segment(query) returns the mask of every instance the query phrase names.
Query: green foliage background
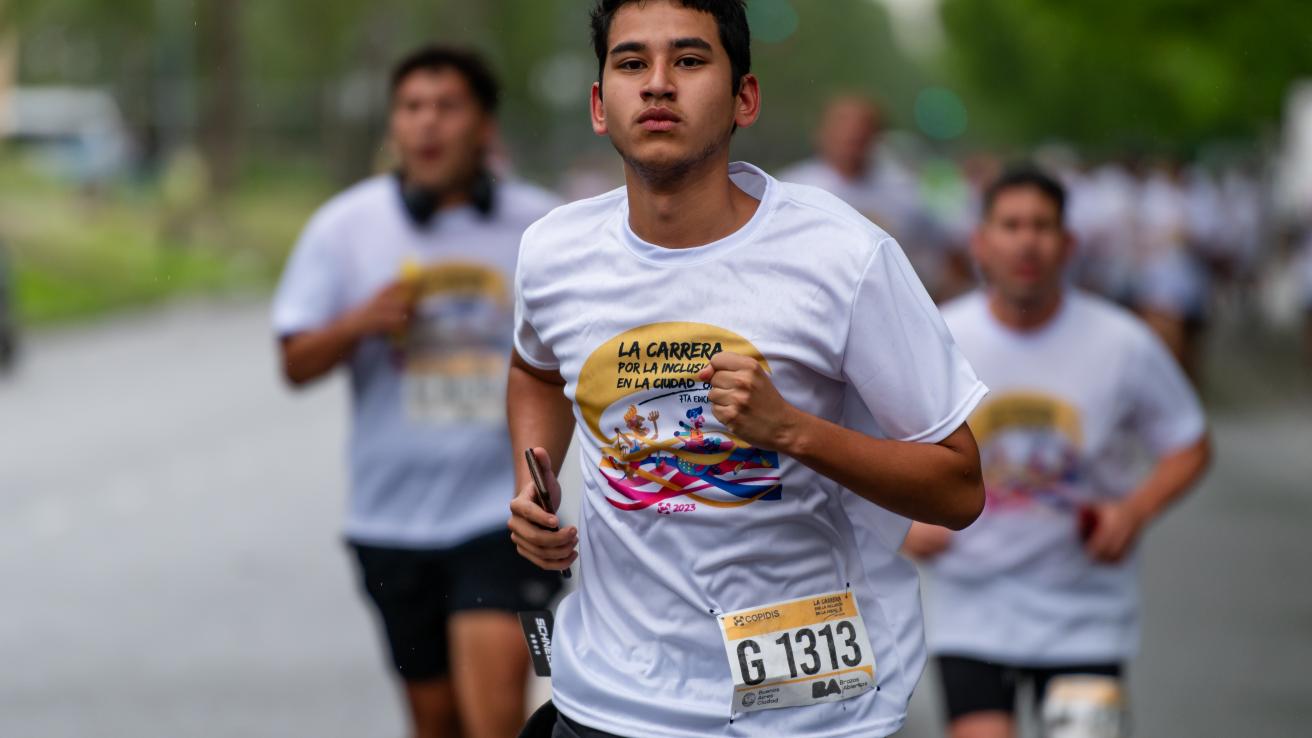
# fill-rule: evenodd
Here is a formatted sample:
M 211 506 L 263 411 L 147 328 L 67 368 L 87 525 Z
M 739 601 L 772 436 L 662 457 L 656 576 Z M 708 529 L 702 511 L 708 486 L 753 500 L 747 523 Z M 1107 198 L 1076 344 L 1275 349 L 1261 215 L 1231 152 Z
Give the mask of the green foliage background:
M 0 37 L 17 40 L 18 84 L 102 86 L 114 92 L 135 140 L 145 143 L 147 159 L 131 181 L 113 184 L 90 200 L 72 184 L 44 181 L 14 155 L 0 155 L 0 240 L 13 252 L 23 312 L 38 320 L 66 318 L 196 290 L 267 284 L 308 213 L 332 190 L 366 175 L 380 164 L 388 68 L 406 50 L 432 40 L 482 49 L 500 74 L 505 90 L 502 127 L 519 171 L 553 185 L 573 161 L 610 161 L 607 142 L 593 136 L 586 122 L 586 99 L 596 67 L 587 35 L 588 0 L 0 0 Z M 822 102 L 834 92 L 863 92 L 884 102 L 892 126 L 917 132 L 916 100 L 927 87 L 964 101 L 967 125 L 961 137 L 927 142 L 948 156 L 986 148 L 1010 153 L 1053 139 L 1068 141 L 1097 156 L 1126 149 L 1189 154 L 1212 142 L 1253 148 L 1277 130 L 1284 96 L 1293 80 L 1312 75 L 1312 3 L 1305 0 L 940 0 L 944 43 L 937 53 L 914 55 L 900 47 L 884 5 L 876 0 L 750 0 L 756 71 L 763 81 L 765 114 L 759 125 L 736 136 L 736 155 L 775 168 L 807 155 Z M 217 140 L 231 145 L 201 152 L 233 151 L 235 183 L 209 196 L 185 243 L 173 242 L 159 180 L 173 148 Z M 206 113 L 233 110 L 223 124 Z

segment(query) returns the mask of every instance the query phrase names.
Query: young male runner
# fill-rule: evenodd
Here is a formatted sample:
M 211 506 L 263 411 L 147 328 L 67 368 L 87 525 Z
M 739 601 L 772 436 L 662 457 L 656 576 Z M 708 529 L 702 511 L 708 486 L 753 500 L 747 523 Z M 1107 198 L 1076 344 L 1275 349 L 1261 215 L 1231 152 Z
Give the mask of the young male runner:
M 350 370 L 352 391 L 351 493 L 345 533 L 358 556 L 363 585 L 377 607 L 396 669 L 404 684 L 417 737 L 460 736 L 514 736 L 523 713 L 527 659 L 514 610 L 543 607 L 559 587 L 556 579 L 519 559 L 503 527 L 506 489 L 514 479 L 504 415 L 504 384 L 513 313 L 511 285 L 519 241 L 525 227 L 556 204 L 551 196 L 526 184 L 493 179 L 487 168 L 487 151 L 495 136 L 496 81 L 481 60 L 459 49 L 426 48 L 404 59 L 393 73 L 390 136 L 400 160 L 400 171 L 366 180 L 329 201 L 309 222 L 288 264 L 274 304 L 273 323 L 281 342 L 286 375 L 295 385 L 307 384 L 343 364 Z
M 547 469 L 577 438 L 584 480 L 581 524 L 551 531 L 560 521 L 537 507 L 524 468 L 509 524 L 522 555 L 548 570 L 575 565 L 581 588 L 558 608 L 553 656 L 556 735 L 697 738 L 708 736 L 879 736 L 899 728 L 924 656 L 918 619 L 906 628 L 906 612 L 918 612 L 913 569 L 866 568 L 846 504 L 853 499 L 883 523 L 881 545 L 892 555 L 912 517 L 960 529 L 972 521 L 983 504 L 976 449 L 963 420 L 985 393 L 893 239 L 836 198 L 815 188 L 779 183 L 751 165 L 728 161 L 731 133 L 756 121 L 762 97 L 750 67 L 749 34 L 742 0 L 602 0 L 592 16 L 600 79 L 591 92 L 593 130 L 609 137 L 624 162 L 627 187 L 556 210 L 525 232 L 516 281 L 516 332 L 507 402 L 515 447 L 533 447 Z
M 1139 625 L 1135 546 L 1149 524 L 1192 487 L 1208 464 L 1209 448 L 1203 412 L 1189 382 L 1159 339 L 1134 316 L 1105 300 L 1065 287 L 1063 274 L 1074 244 L 1064 224 L 1064 191 L 1056 181 L 1035 170 L 1013 170 L 985 191 L 982 220 L 971 245 L 988 287 L 946 305 L 943 315 L 962 349 L 993 391 L 969 419 L 980 445 L 988 500 L 983 517 L 961 534 L 919 523 L 913 525 L 905 549 L 931 562 L 930 645 L 940 665 L 952 738 L 1002 738 L 1013 735 L 1017 685 L 1030 681 L 1039 699 L 1062 683 L 1061 697 L 1046 708 L 1051 718 L 1099 717 L 1106 732 L 1047 733 L 1051 735 L 1113 735 L 1125 698 L 1118 682 L 1125 663 L 1136 651 Z M 1132 442 L 1144 443 L 1154 462 L 1148 474 L 1136 474 Z M 1073 675 L 1100 675 L 1104 680 L 1058 679 Z

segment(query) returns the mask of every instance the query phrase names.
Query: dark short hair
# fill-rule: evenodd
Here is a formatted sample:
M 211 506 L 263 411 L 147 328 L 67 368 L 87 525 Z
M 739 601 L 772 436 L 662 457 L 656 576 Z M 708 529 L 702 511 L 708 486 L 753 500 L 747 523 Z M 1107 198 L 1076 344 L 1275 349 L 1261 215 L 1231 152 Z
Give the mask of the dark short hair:
M 1059 222 L 1064 222 L 1065 215 L 1066 193 L 1065 187 L 1057 180 L 1041 169 L 1032 165 L 1019 165 L 1008 169 L 985 189 L 982 200 L 982 214 L 986 219 L 991 212 L 997 198 L 1006 191 L 1024 188 L 1033 188 L 1052 201 L 1056 207 Z
M 730 60 L 732 78 L 732 91 L 735 96 L 740 90 L 742 78 L 751 72 L 751 35 L 746 13 L 746 0 L 675 0 L 683 7 L 711 14 L 716 19 L 721 44 L 725 49 Z M 605 65 L 608 52 L 609 33 L 614 16 L 625 5 L 646 0 L 598 0 L 590 16 L 592 42 L 599 66 L 598 81 L 604 76 Z
M 453 47 L 430 45 L 411 52 L 396 63 L 391 74 L 390 83 L 390 93 L 394 96 L 399 87 L 411 74 L 421 71 L 434 72 L 450 69 L 455 71 L 463 77 L 482 108 L 489 113 L 496 113 L 501 92 L 496 77 L 482 57 L 477 52 Z

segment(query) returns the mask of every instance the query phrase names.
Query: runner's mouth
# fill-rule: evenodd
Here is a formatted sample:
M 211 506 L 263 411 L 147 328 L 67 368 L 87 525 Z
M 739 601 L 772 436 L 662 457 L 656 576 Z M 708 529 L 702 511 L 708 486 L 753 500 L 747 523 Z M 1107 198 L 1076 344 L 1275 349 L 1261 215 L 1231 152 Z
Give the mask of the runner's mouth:
M 652 132 L 665 132 L 673 129 L 681 120 L 680 116 L 665 108 L 651 108 L 639 115 L 636 122 L 646 130 Z

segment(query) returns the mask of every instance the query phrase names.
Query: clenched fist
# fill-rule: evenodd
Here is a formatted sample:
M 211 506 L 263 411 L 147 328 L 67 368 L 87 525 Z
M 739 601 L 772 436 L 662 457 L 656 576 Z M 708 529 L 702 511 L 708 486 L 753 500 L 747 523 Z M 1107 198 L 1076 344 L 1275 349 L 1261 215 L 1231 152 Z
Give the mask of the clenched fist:
M 1085 545 L 1086 554 L 1096 562 L 1106 564 L 1118 564 L 1132 551 L 1146 522 L 1144 518 L 1130 505 L 1123 502 L 1101 503 L 1090 508 L 1096 517 Z
M 753 358 L 730 352 L 722 352 L 715 355 L 697 374 L 697 379 L 712 385 L 708 395 L 714 415 L 730 433 L 759 448 L 770 450 L 786 450 L 798 424 L 800 412 L 781 396 L 765 369 Z
M 415 298 L 415 290 L 413 284 L 403 280 L 398 280 L 387 285 L 374 294 L 367 302 L 355 309 L 351 315 L 353 326 L 356 332 L 362 336 L 397 333 L 405 329 L 411 319 Z

